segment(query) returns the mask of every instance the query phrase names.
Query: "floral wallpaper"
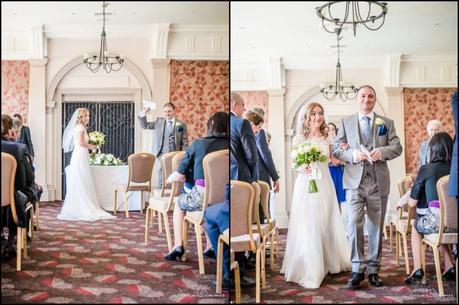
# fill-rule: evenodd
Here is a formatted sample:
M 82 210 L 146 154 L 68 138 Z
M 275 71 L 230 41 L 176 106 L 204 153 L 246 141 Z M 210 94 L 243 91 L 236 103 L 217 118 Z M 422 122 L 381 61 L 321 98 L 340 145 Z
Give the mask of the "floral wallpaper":
M 265 111 L 265 115 L 264 119 L 265 121 L 263 127 L 264 129 L 269 131 L 268 118 L 268 92 L 266 91 L 235 91 L 243 98 L 245 102 L 245 108 L 248 110 L 252 109 L 256 107 L 261 108 Z
M 176 112 L 177 118 L 187 124 L 188 136 L 190 142 L 206 134 L 206 127 L 207 121 L 212 113 L 219 111 L 229 111 L 229 61 L 185 61 L 171 60 L 170 67 L 170 100 L 176 107 Z
M 2 114 L 7 114 L 12 115 L 16 113 L 21 114 L 25 123 L 27 123 L 29 95 L 29 61 L 2 61 L 1 66 L 2 72 L 1 81 L 2 97 L 1 110 Z
M 454 88 L 405 88 L 403 91 L 405 131 L 405 148 L 406 173 L 412 172 L 417 168 L 420 143 L 428 137 L 426 128 L 428 121 L 435 119 L 441 120 L 443 127 L 443 131 L 447 132 L 454 138 L 454 124 L 451 106 L 451 100 L 452 94 L 458 89 Z

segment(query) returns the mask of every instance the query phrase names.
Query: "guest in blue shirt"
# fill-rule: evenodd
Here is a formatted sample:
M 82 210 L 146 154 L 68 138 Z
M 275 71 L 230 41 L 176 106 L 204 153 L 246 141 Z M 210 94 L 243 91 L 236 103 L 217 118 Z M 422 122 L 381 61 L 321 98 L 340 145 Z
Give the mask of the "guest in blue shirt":
M 335 158 L 331 154 L 330 158 L 329 169 L 334 185 L 337 198 L 339 204 L 346 201 L 345 196 L 345 192 L 343 188 L 343 180 L 344 164 L 339 160 Z M 338 129 L 334 123 L 328 122 L 328 137 L 332 144 L 337 134 Z M 341 210 L 341 205 L 340 208 Z

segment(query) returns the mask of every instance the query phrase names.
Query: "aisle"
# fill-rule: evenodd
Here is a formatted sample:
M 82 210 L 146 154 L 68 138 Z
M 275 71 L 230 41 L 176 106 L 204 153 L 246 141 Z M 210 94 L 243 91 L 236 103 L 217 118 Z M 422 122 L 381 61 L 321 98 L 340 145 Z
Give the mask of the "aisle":
M 343 273 L 327 276 L 319 289 L 305 289 L 295 283 L 291 283 L 284 281 L 283 275 L 279 273 L 283 257 L 287 234 L 287 230 L 280 230 L 281 244 L 281 258 L 275 260 L 276 272 L 271 272 L 268 257 L 266 268 L 266 288 L 261 290 L 261 303 L 282 303 L 286 304 L 293 303 L 456 303 L 455 281 L 444 281 L 445 297 L 439 298 L 432 253 L 428 250 L 426 260 L 428 271 L 427 285 L 413 286 L 408 286 L 404 284 L 405 272 L 404 259 L 400 258 L 400 265 L 395 265 L 395 248 L 389 253 L 388 240 L 383 240 L 383 253 L 380 277 L 386 286 L 378 288 L 368 286 L 367 277 L 362 283 L 362 290 L 348 290 L 346 286 L 350 273 Z M 242 288 L 242 303 L 255 303 L 255 288 L 246 289 Z M 255 270 L 250 268 L 249 273 L 250 277 L 255 278 Z M 235 293 L 230 294 L 231 301 L 235 299 Z M 368 243 L 365 237 L 365 246 Z M 367 247 L 364 252 L 367 253 Z
M 185 262 L 170 263 L 162 258 L 167 252 L 167 245 L 164 230 L 160 237 L 155 217 L 155 226 L 151 231 L 151 239 L 148 246 L 144 246 L 144 234 L 145 214 L 134 212 L 130 213 L 131 218 L 126 219 L 123 213 L 118 213 L 116 220 L 102 220 L 95 222 L 68 222 L 57 220 L 56 216 L 60 209 L 61 203 L 45 203 L 40 206 L 41 228 L 29 249 L 30 259 L 23 259 L 22 272 L 15 272 L 15 258 L 1 263 L 2 303 L 46 302 L 55 303 L 174 303 L 182 302 L 191 303 L 205 302 L 216 303 L 227 303 L 228 295 L 216 296 L 214 285 L 216 260 L 205 259 L 206 275 L 199 275 L 194 231 L 190 231 L 190 251 Z

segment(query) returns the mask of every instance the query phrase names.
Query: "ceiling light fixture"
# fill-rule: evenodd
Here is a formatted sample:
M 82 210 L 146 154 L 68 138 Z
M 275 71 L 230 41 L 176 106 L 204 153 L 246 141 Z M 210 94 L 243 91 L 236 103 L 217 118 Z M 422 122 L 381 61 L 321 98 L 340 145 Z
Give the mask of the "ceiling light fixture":
M 105 27 L 105 9 L 108 5 L 103 0 L 103 26 L 101 36 L 101 41 L 100 45 L 99 56 L 95 55 L 90 56 L 89 54 L 84 54 L 83 62 L 87 67 L 90 70 L 95 73 L 98 71 L 101 66 L 102 66 L 104 70 L 108 73 L 120 70 L 124 63 L 124 59 L 120 56 L 110 56 L 109 51 L 108 53 L 107 47 Z
M 374 1 L 333 1 L 316 8 L 317 14 L 321 19 L 323 28 L 330 33 L 334 33 L 334 29 L 341 28 L 346 24 L 352 24 L 354 35 L 356 35 L 356 28 L 358 24 L 363 24 L 367 29 L 375 31 L 382 27 L 385 21 L 385 17 L 387 13 L 387 3 Z M 368 5 L 365 9 L 364 2 Z M 362 19 L 362 15 L 366 17 Z

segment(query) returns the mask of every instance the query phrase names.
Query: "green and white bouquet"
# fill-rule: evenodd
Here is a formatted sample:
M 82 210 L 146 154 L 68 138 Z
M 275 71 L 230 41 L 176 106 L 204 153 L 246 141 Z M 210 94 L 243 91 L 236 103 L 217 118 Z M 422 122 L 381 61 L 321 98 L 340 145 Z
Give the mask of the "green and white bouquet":
M 309 142 L 305 142 L 294 146 L 291 153 L 291 157 L 293 160 L 293 165 L 295 169 L 306 166 L 314 165 L 315 162 L 323 162 L 327 161 L 328 157 L 324 155 L 322 151 L 318 146 L 314 144 Z M 318 192 L 318 189 L 316 179 L 319 179 L 320 175 L 320 170 L 316 166 L 312 166 L 312 173 L 310 181 L 309 179 L 309 184 L 308 193 L 314 193 Z
M 107 154 L 102 153 L 98 154 L 91 154 L 90 157 L 90 165 L 109 166 L 113 166 L 122 165 L 126 164 L 123 161 L 118 158 L 114 157 L 114 155 L 112 154 Z
M 105 142 L 105 136 L 102 132 L 96 131 L 94 131 L 89 133 L 89 143 L 97 146 L 100 148 Z

